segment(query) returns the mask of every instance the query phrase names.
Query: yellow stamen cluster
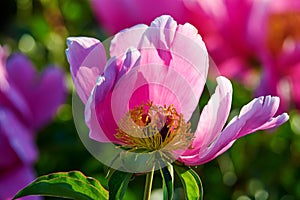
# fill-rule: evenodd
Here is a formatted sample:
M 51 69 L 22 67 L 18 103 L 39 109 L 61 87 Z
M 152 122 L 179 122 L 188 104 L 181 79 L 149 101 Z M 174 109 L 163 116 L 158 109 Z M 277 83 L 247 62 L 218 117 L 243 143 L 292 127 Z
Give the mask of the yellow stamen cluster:
M 149 152 L 160 150 L 170 153 L 175 150 L 184 150 L 188 148 L 193 138 L 193 135 L 190 131 L 190 123 L 185 122 L 182 114 L 177 113 L 177 112 L 173 105 L 168 106 L 157 106 L 152 103 L 153 102 L 149 102 L 136 107 L 123 116 L 119 123 L 119 128 L 115 138 L 119 139 L 123 144 L 122 147 L 131 150 L 129 151 L 141 150 Z
M 291 12 L 279 13 L 274 14 L 269 17 L 268 29 L 267 40 L 267 45 L 270 49 L 273 54 L 277 54 L 279 52 L 286 46 L 291 45 L 295 41 L 300 41 L 300 12 L 292 11 Z

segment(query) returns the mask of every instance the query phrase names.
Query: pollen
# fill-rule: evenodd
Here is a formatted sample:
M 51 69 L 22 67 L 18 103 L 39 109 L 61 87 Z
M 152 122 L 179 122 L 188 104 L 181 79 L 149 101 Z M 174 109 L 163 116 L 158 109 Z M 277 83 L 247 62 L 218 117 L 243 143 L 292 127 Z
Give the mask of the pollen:
M 167 105 L 161 106 L 155 105 L 151 102 L 137 106 L 124 115 L 119 122 L 119 126 L 116 138 L 120 140 L 121 143 L 123 143 L 122 147 L 130 150 L 131 151 L 140 151 L 140 150 L 148 152 L 157 151 L 161 150 L 170 155 L 172 151 L 179 150 L 183 150 L 188 149 L 190 145 L 193 138 L 190 127 L 190 123 L 185 121 L 182 114 L 178 113 L 173 105 L 165 106 Z

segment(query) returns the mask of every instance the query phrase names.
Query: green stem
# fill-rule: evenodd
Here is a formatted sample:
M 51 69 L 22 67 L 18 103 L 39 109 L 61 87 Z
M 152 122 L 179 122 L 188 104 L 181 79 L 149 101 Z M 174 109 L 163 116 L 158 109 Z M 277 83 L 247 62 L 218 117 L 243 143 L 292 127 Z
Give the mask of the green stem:
M 150 200 L 151 191 L 152 187 L 153 178 L 154 174 L 154 167 L 151 172 L 147 173 L 146 178 L 145 188 L 144 192 L 144 196 L 143 200 Z

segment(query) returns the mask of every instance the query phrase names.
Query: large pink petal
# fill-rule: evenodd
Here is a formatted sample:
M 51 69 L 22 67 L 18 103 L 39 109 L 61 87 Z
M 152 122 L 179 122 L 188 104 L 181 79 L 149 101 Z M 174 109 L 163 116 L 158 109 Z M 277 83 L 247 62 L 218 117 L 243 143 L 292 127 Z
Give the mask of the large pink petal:
M 191 24 L 179 25 L 169 16 L 162 16 L 155 19 L 148 28 L 145 26 L 127 29 L 116 35 L 112 42 L 111 54 L 114 55 L 123 54 L 125 47 L 123 41 L 126 41 L 127 46 L 131 45 L 138 48 L 141 54 L 140 68 L 151 65 L 165 66 L 171 68 L 186 80 L 189 84 L 195 97 L 199 99 L 205 84 L 208 68 L 208 57 L 206 49 L 201 37 L 197 34 L 197 30 Z M 193 113 L 190 113 L 186 115 L 187 119 Z M 133 37 L 137 35 L 139 37 Z
M 124 76 L 135 67 L 138 62 L 140 58 L 140 54 L 137 50 L 133 48 L 129 48 L 126 53 L 126 54 L 118 58 L 114 57 L 109 60 L 105 69 L 103 76 L 99 76 L 95 87 L 89 99 L 87 104 L 85 113 L 86 117 L 86 121 L 90 129 L 90 137 L 98 141 L 104 142 L 115 141 L 114 135 L 117 129 L 117 122 L 114 117 L 112 111 L 112 102 L 111 97 L 116 83 Z M 118 102 L 124 102 L 124 98 L 118 98 Z M 125 91 L 121 91 L 122 95 Z
M 12 166 L 9 170 L 0 173 L 0 199 L 3 200 L 11 200 L 13 196 L 15 196 L 18 191 L 22 189 L 30 183 L 35 179 L 35 174 L 31 166 L 21 165 L 17 166 Z M 30 197 L 19 198 L 22 200 L 38 200 L 42 198 L 35 196 L 28 196 Z
M 0 112 L 0 123 L 1 145 L 1 152 L 0 150 L 1 157 L 0 166 L 11 164 L 16 161 L 19 160 L 27 164 L 32 164 L 36 159 L 38 155 L 38 151 L 36 146 L 31 132 L 22 125 L 18 120 L 11 112 L 7 110 L 1 109 Z
M 232 98 L 232 86 L 230 82 L 227 78 L 223 77 L 218 77 L 217 80 L 218 85 L 214 93 L 211 97 L 207 105 L 203 109 L 199 121 L 197 128 L 194 134 L 194 139 L 192 145 L 192 149 L 188 149 L 182 156 L 182 161 L 189 161 L 188 157 L 199 153 L 201 148 L 209 146 L 221 132 L 227 120 L 230 111 Z
M 263 130 L 273 128 L 278 126 L 282 124 L 288 120 L 289 116 L 285 113 L 282 114 L 276 117 L 273 117 L 278 109 L 279 101 L 278 97 L 265 96 L 267 97 L 263 97 L 257 98 L 253 100 L 242 108 L 238 117 L 234 117 L 229 123 L 216 140 L 211 144 L 203 151 L 199 155 L 199 160 L 196 164 L 202 164 L 209 161 L 213 159 L 228 149 L 235 140 L 241 137 L 259 130 Z
M 67 58 L 70 65 L 71 74 L 78 94 L 85 105 L 89 96 L 96 82 L 97 77 L 103 73 L 106 61 L 106 55 L 105 50 L 102 44 L 99 40 L 91 38 L 85 37 L 69 37 L 67 40 L 68 48 L 66 51 Z

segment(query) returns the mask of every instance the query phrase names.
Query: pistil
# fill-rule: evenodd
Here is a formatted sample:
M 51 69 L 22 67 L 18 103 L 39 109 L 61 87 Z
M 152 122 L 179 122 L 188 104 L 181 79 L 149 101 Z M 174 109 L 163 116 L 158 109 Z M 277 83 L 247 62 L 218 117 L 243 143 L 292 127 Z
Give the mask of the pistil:
M 155 105 L 151 102 L 138 106 L 131 110 L 123 116 L 119 123 L 119 128 L 116 137 L 123 144 L 122 147 L 130 150 L 131 151 L 137 151 L 141 150 L 149 152 L 158 151 L 162 150 L 164 152 L 168 152 L 165 154 L 169 154 L 173 151 L 178 150 L 184 150 L 188 148 L 193 138 L 193 135 L 190 131 L 190 123 L 185 121 L 182 114 L 178 113 L 173 105 L 165 106 L 167 105 L 161 106 Z

